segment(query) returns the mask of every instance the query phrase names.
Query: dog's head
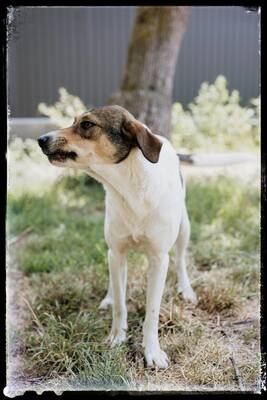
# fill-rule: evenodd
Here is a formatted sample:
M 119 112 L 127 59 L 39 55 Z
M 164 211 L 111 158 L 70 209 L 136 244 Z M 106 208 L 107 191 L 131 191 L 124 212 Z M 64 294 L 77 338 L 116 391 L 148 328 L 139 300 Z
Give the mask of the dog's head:
M 73 124 L 69 127 L 48 133 L 39 137 L 38 142 L 42 150 L 48 157 L 50 162 L 54 165 L 85 169 L 92 164 L 96 163 L 107 164 L 119 163 L 126 159 L 133 147 L 139 147 L 146 159 L 153 163 L 158 161 L 162 143 L 146 126 L 134 118 L 128 111 L 121 107 L 115 105 L 96 108 L 90 110 L 75 118 Z

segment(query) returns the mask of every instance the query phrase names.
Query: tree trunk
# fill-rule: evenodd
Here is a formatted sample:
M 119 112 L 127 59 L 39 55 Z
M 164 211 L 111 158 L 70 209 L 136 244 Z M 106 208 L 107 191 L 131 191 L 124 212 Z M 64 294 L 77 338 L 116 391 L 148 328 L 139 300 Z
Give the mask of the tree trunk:
M 126 108 L 138 119 L 147 125 L 154 133 L 169 137 L 172 101 L 172 93 L 176 62 L 183 35 L 185 31 L 191 8 L 187 6 L 171 7 L 172 6 L 165 7 L 138 7 L 137 14 L 128 51 L 126 67 L 123 80 L 120 89 L 111 96 L 108 104 L 116 104 Z

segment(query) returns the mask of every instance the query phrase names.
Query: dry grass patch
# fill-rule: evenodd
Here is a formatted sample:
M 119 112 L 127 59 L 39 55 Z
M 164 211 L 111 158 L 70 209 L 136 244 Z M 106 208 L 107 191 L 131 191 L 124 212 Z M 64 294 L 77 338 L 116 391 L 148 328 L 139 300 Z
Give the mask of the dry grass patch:
M 236 297 L 236 293 L 234 289 L 235 288 L 216 285 L 211 281 L 208 287 L 199 287 L 197 291 L 198 296 L 199 300 L 198 305 L 202 310 L 206 310 L 209 314 L 216 313 L 222 313 L 227 314 L 232 313 L 238 309 L 238 300 Z

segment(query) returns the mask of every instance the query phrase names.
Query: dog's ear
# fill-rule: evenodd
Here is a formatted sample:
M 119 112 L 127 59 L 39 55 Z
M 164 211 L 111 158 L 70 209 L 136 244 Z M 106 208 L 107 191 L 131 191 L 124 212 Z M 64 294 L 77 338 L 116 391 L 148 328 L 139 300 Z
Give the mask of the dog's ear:
M 157 163 L 159 159 L 159 156 L 162 145 L 162 143 L 150 130 L 137 120 L 131 119 L 125 119 L 122 124 L 122 131 L 128 138 L 130 140 L 138 146 L 142 152 L 145 158 L 152 163 Z

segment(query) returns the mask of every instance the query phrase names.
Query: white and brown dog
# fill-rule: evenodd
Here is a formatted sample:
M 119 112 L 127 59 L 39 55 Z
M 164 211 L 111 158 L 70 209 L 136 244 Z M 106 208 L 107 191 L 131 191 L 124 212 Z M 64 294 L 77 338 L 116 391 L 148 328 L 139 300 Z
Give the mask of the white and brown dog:
M 189 280 L 186 267 L 185 255 L 189 237 L 190 227 L 185 202 L 185 188 L 180 175 L 179 160 L 173 147 L 165 137 L 155 135 L 143 124 L 137 120 L 126 110 L 119 106 L 107 106 L 90 110 L 75 118 L 73 125 L 67 128 L 47 133 L 38 139 L 39 144 L 51 163 L 56 166 L 76 168 L 82 170 L 103 184 L 106 192 L 105 237 L 108 247 L 108 258 L 110 277 L 108 291 L 100 305 L 102 309 L 112 305 L 113 313 L 112 327 L 108 340 L 112 348 L 126 340 L 127 320 L 126 295 L 126 286 L 127 266 L 126 259 L 129 249 L 140 249 L 146 252 L 149 260 L 145 319 L 143 327 L 143 345 L 147 365 L 166 369 L 168 365 L 168 357 L 160 348 L 158 332 L 159 311 L 169 263 L 169 251 L 175 244 L 176 252 L 176 266 L 178 278 L 177 290 L 182 293 L 183 299 L 195 302 L 196 297 Z

